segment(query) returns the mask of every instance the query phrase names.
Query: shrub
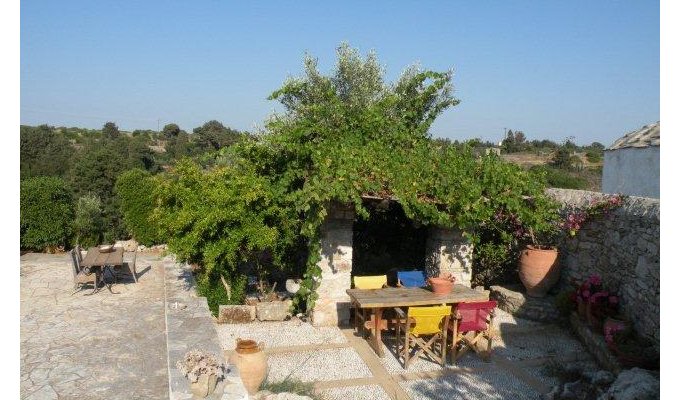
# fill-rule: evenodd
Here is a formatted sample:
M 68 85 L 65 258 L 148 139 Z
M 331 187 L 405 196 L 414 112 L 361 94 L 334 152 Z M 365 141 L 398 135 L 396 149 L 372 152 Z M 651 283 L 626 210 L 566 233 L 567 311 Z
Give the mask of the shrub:
M 310 382 L 304 382 L 300 380 L 291 378 L 287 378 L 282 381 L 276 382 L 270 382 L 266 381 L 260 386 L 260 390 L 265 390 L 274 393 L 293 393 L 302 396 L 306 396 L 315 400 L 322 399 L 314 392 L 314 384 Z
M 197 291 L 200 296 L 206 297 L 209 308 L 216 317 L 219 311 L 219 305 L 244 304 L 246 294 L 247 276 L 240 274 L 221 275 L 215 271 L 211 273 L 197 273 Z M 231 290 L 231 296 L 229 297 L 220 277 L 225 279 L 229 285 Z
M 583 190 L 588 188 L 588 183 L 586 179 L 564 170 L 547 166 L 532 166 L 531 171 L 538 174 L 544 174 L 548 187 L 571 189 L 579 189 Z
M 92 195 L 87 195 L 79 198 L 77 203 L 74 224 L 74 233 L 76 238 L 76 242 L 85 248 L 93 246 L 101 243 L 104 231 L 104 227 L 101 206 L 101 201 L 98 196 Z
M 71 225 L 74 213 L 72 196 L 66 184 L 61 178 L 51 177 L 38 177 L 22 181 L 20 187 L 20 239 L 22 248 L 42 251 L 46 248 L 67 247 L 72 231 Z
M 155 203 L 154 192 L 156 188 L 156 180 L 149 172 L 139 169 L 133 169 L 124 172 L 118 178 L 116 182 L 115 189 L 116 194 L 120 203 L 120 208 L 125 226 L 129 233 L 139 242 L 145 245 L 151 245 L 161 243 L 163 239 L 159 231 L 158 225 L 150 219 Z

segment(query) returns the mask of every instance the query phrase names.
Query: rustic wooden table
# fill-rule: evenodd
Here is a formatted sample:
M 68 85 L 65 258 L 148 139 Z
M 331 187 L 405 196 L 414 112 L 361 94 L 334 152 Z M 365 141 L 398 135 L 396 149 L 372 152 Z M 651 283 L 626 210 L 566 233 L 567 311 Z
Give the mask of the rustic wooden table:
M 384 357 L 381 339 L 381 330 L 386 329 L 386 321 L 382 319 L 382 312 L 386 308 L 448 304 L 454 304 L 463 302 L 488 301 L 488 292 L 480 292 L 459 284 L 455 284 L 453 290 L 449 293 L 444 295 L 436 294 L 427 289 L 421 288 L 407 288 L 403 287 L 397 288 L 392 287 L 379 289 L 347 289 L 346 293 L 350 296 L 351 301 L 359 308 L 373 309 L 373 319 L 368 327 L 371 332 L 369 342 L 380 357 Z
M 98 246 L 89 248 L 85 257 L 80 264 L 81 268 L 101 268 L 102 274 L 102 280 L 105 280 L 105 272 L 108 268 L 115 267 L 123 267 L 123 248 L 114 248 L 114 250 L 110 252 L 101 252 Z M 111 284 L 108 282 L 107 287 L 112 293 Z M 96 292 L 99 284 L 97 283 L 93 292 Z M 109 270 L 112 275 L 113 271 Z

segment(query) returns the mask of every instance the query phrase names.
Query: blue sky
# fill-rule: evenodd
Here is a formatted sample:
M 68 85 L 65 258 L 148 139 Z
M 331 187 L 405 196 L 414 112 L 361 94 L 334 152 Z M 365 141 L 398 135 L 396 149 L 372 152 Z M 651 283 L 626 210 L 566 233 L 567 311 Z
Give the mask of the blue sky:
M 364 53 L 373 48 L 387 71 L 388 80 L 394 80 L 406 66 L 418 61 L 425 68 L 439 70 L 454 69 L 455 94 L 462 102 L 444 113 L 432 127 L 432 136 L 463 140 L 475 137 L 495 141 L 501 140 L 505 128 L 524 131 L 528 138 L 561 141 L 572 135 L 583 145 L 597 140 L 608 146 L 618 137 L 645 124 L 659 120 L 659 3 L 654 1 L 472 2 L 433 2 L 353 1 L 331 2 L 125 1 L 21 1 L 21 123 L 99 128 L 107 121 L 115 121 L 123 130 L 156 129 L 157 123 L 175 122 L 188 131 L 210 119 L 218 119 L 226 125 L 243 130 L 255 130 L 278 105 L 266 99 L 289 75 L 300 75 L 305 51 L 318 58 L 322 70 L 329 72 L 335 61 L 335 48 L 344 40 Z

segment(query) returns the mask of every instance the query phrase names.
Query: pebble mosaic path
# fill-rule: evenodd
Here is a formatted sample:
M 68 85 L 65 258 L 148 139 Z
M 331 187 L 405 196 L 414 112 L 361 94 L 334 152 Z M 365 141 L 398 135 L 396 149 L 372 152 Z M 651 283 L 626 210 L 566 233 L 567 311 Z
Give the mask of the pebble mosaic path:
M 217 324 L 217 330 L 226 355 L 233 351 L 236 337 L 251 337 L 264 343 L 269 359 L 270 372 L 268 378 L 269 382 L 278 382 L 288 377 L 314 383 L 315 388 L 324 400 L 370 399 L 387 400 L 426 399 L 480 399 L 537 400 L 557 382 L 557 378 L 548 374 L 545 368 L 549 363 L 584 363 L 594 368 L 598 367 L 577 340 L 563 327 L 519 319 L 499 310 L 496 320 L 496 334 L 492 359 L 487 364 L 473 353 L 466 354 L 455 365 L 442 368 L 437 364 L 424 358 L 413 361 L 406 371 L 394 355 L 392 336 L 384 336 L 385 358 L 379 358 L 364 340 L 350 329 L 328 328 L 317 328 L 297 320 L 271 323 L 231 324 Z

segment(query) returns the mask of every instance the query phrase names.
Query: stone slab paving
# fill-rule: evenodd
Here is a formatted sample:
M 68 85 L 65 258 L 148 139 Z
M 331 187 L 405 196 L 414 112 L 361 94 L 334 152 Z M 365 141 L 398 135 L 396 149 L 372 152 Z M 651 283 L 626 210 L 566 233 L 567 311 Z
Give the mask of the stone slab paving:
M 135 284 L 131 279 L 113 286 L 114 295 L 104 288 L 94 295 L 87 295 L 91 290 L 87 289 L 74 294 L 70 262 L 67 254 L 52 255 L 29 253 L 21 256 L 20 269 L 20 380 L 21 399 L 168 399 L 167 356 L 165 334 L 163 270 L 155 254 L 139 253 L 137 259 L 139 283 Z
M 184 376 L 175 366 L 177 361 L 182 359 L 187 352 L 194 349 L 210 352 L 222 363 L 227 364 L 222 351 L 213 320 L 205 297 L 198 297 L 195 288 L 195 283 L 189 265 L 176 263 L 173 256 L 166 256 L 162 261 L 165 272 L 165 292 L 167 308 L 166 316 L 167 330 L 167 343 L 170 392 L 170 399 L 174 400 L 189 399 L 193 398 L 188 381 Z M 227 368 L 225 379 L 219 381 L 215 390 L 207 399 L 234 400 L 247 400 L 247 392 L 240 379 L 238 369 L 232 365 Z

